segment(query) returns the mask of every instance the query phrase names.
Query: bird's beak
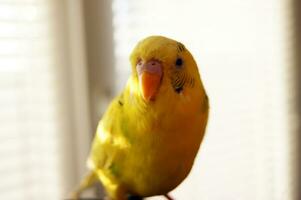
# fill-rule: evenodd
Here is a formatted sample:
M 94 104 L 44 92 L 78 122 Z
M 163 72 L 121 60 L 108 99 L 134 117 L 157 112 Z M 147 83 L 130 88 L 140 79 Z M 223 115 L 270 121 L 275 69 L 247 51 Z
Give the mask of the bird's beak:
M 141 94 L 145 101 L 151 101 L 155 100 L 155 97 L 161 83 L 162 73 L 162 67 L 160 62 L 155 60 L 151 60 L 147 62 L 142 61 L 138 62 L 137 66 L 136 67 L 138 73 L 139 79 L 139 86 Z

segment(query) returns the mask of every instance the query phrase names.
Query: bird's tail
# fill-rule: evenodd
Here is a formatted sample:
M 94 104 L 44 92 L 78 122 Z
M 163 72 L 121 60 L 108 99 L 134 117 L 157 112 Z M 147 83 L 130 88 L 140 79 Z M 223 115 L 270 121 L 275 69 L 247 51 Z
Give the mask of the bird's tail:
M 81 181 L 78 187 L 71 193 L 70 198 L 71 199 L 75 200 L 79 200 L 80 198 L 81 193 L 88 188 L 95 184 L 97 180 L 97 176 L 92 170 L 88 172 Z

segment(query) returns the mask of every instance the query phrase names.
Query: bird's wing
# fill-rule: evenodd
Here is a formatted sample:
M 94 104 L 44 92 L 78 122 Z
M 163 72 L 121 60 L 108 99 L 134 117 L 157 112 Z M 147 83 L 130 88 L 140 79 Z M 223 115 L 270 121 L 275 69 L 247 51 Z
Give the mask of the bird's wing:
M 94 169 L 107 169 L 111 168 L 116 157 L 120 157 L 120 153 L 125 147 L 126 149 L 128 144 L 126 138 L 123 137 L 122 128 L 121 130 L 122 124 L 122 119 L 124 119 L 124 112 L 125 108 L 124 107 L 123 94 L 117 97 L 112 101 L 102 119 L 99 123 L 92 146 L 89 159 L 88 160 L 88 164 L 89 168 Z

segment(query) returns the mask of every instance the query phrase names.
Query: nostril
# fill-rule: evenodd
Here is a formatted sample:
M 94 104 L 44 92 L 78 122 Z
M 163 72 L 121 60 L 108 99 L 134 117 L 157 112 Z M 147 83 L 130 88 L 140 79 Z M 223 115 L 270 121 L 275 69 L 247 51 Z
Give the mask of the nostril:
M 137 61 L 137 65 L 140 66 L 143 64 L 142 58 L 141 60 L 140 57 Z

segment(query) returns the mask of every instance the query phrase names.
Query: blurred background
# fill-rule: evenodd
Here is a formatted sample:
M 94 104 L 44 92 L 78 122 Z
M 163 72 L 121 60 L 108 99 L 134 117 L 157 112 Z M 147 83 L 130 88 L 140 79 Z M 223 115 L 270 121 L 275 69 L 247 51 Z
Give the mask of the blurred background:
M 97 123 L 109 102 L 123 87 L 130 72 L 128 57 L 137 41 L 149 35 L 164 35 L 183 42 L 195 57 L 211 103 L 211 112 L 206 136 L 191 174 L 182 184 L 171 193 L 177 200 L 301 200 L 300 189 L 300 124 L 301 92 L 300 81 L 301 3 L 297 0 L 210 0 L 176 0 L 172 1 L 158 0 L 0 0 L 0 199 L 12 200 L 23 199 L 64 199 L 86 172 L 85 162 Z M 149 199 L 163 199 L 161 196 Z

